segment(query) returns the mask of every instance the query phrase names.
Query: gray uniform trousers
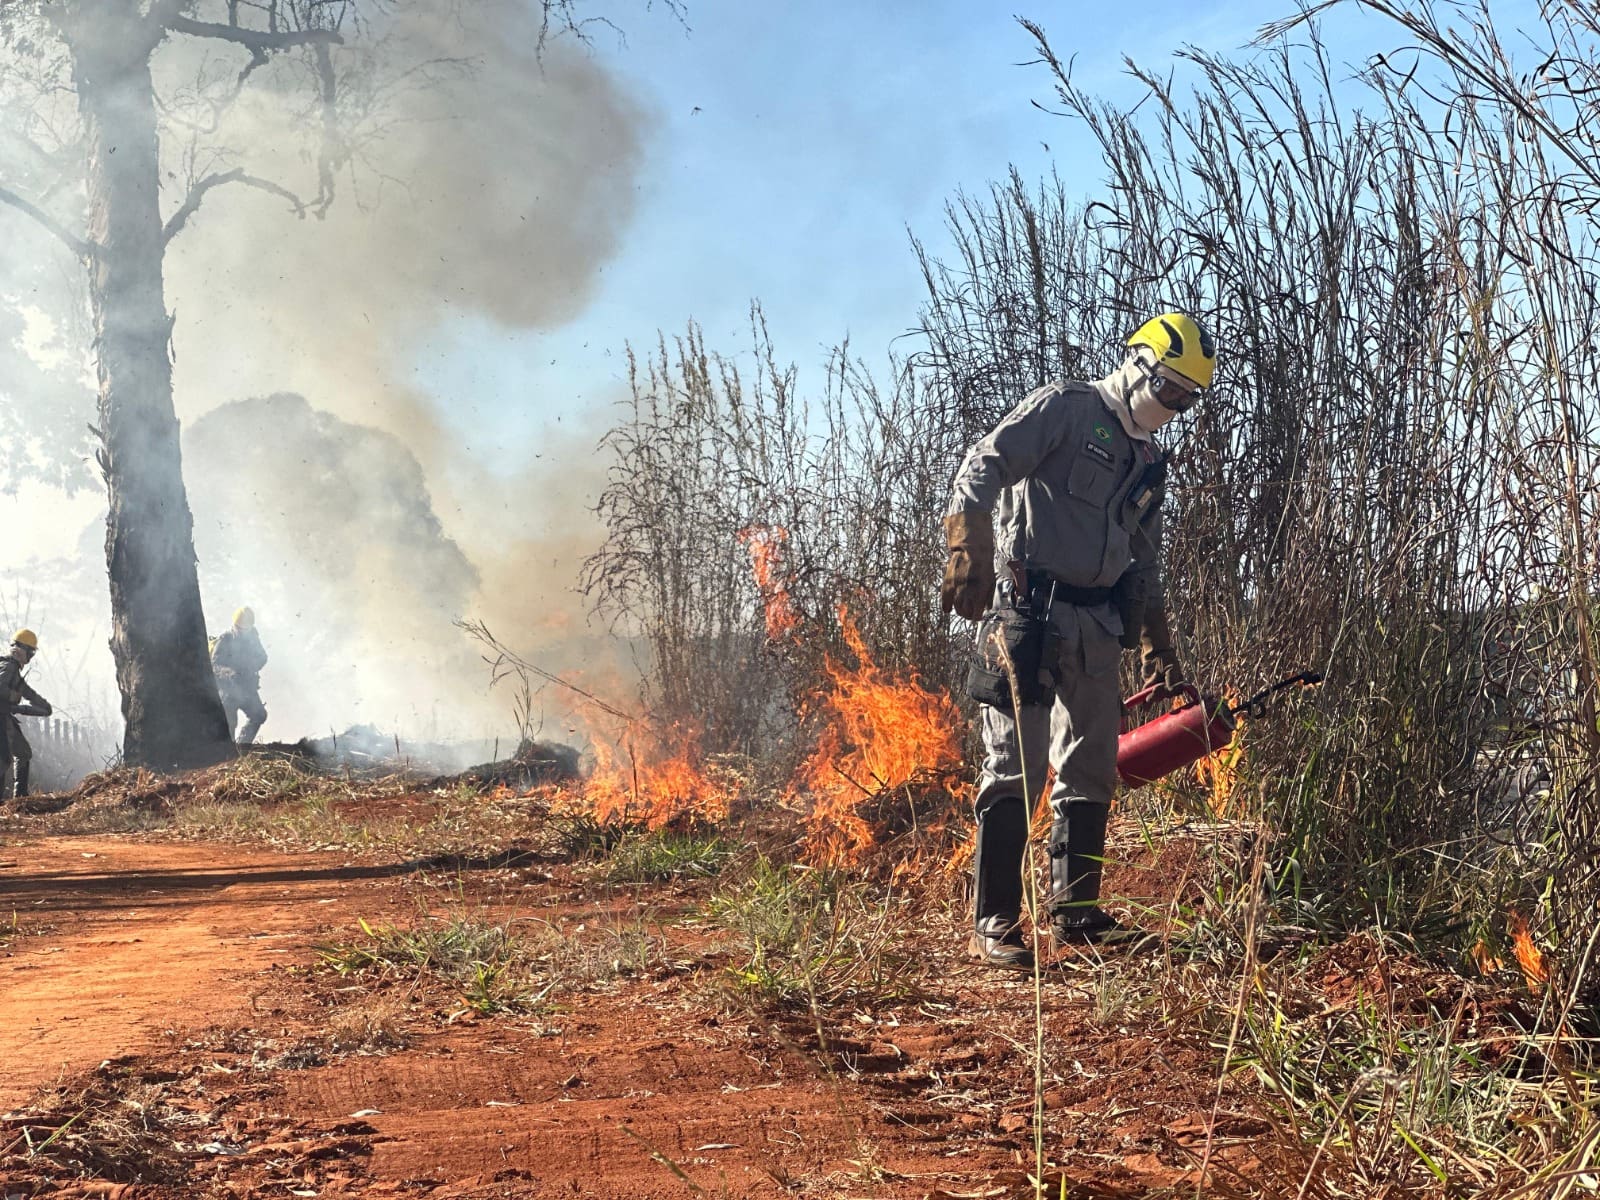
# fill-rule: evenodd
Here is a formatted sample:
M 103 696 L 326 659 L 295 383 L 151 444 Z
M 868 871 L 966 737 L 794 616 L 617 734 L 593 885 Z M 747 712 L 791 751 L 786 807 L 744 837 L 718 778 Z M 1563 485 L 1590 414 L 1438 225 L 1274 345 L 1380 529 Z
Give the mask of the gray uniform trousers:
M 975 921 L 979 932 L 993 937 L 1018 924 L 1022 899 L 1022 872 L 1032 804 L 1023 787 L 1024 753 L 1028 785 L 1038 794 L 1050 765 L 1057 773 L 1050 797 L 1053 819 L 1050 838 L 1051 888 L 1045 907 L 1052 911 L 1093 902 L 1099 895 L 1099 860 L 1103 855 L 1106 824 L 1116 780 L 1116 756 L 1121 714 L 1118 668 L 1120 656 L 1120 620 L 1109 604 L 1088 610 L 1058 601 L 1052 611 L 1052 623 L 1060 637 L 1058 683 L 1053 704 L 1024 707 L 1021 712 L 1021 746 L 1011 711 L 981 706 L 981 727 L 985 757 L 974 804 L 977 826 Z
M 4 719 L 7 735 L 3 775 L 0 775 L 0 800 L 24 795 L 28 792 L 32 752 L 15 715 L 7 714 Z
M 268 715 L 257 689 L 231 680 L 219 682 L 219 694 L 228 720 L 230 735 L 234 734 L 241 711 L 246 716 L 246 722 L 236 735 L 236 742 L 241 745 L 251 744 Z

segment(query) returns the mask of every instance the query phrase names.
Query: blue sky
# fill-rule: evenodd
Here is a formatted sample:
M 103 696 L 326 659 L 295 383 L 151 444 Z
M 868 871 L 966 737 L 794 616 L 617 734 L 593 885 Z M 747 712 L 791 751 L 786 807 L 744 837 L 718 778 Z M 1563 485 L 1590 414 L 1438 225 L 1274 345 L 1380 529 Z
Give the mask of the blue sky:
M 1016 165 L 1030 181 L 1055 170 L 1090 194 L 1101 176 L 1095 148 L 1079 123 L 1034 107 L 1055 101 L 1051 78 L 1019 23 L 1011 6 L 966 2 L 809 5 L 687 0 L 686 26 L 660 7 L 614 6 L 626 42 L 601 30 L 593 47 L 653 116 L 636 215 L 586 311 L 572 323 L 542 333 L 514 333 L 473 318 L 451 325 L 419 357 L 420 381 L 442 398 L 473 396 L 508 434 L 532 441 L 546 422 L 563 421 L 616 398 L 625 380 L 624 343 L 646 344 L 695 318 L 713 348 L 735 353 L 748 346 L 748 304 L 761 301 L 780 356 L 801 366 L 803 381 L 846 333 L 856 352 L 875 364 L 914 320 L 922 291 L 906 230 L 938 249 L 943 240 L 942 207 L 959 189 L 980 190 Z M 1235 0 L 1198 11 L 1192 6 L 1045 5 L 1025 12 L 1044 27 L 1058 56 L 1074 59 L 1073 78 L 1095 94 L 1132 103 L 1142 90 L 1124 71 L 1123 54 L 1161 68 L 1184 43 L 1227 54 L 1241 50 L 1264 23 L 1293 11 L 1282 0 Z M 1391 29 L 1351 8 L 1324 25 L 1336 61 L 1395 43 Z
M 826 350 L 849 334 L 854 351 L 874 367 L 915 319 L 923 288 L 908 243 L 908 229 L 938 253 L 944 242 L 942 207 L 958 190 L 981 191 L 1015 165 L 1029 181 L 1054 171 L 1088 197 L 1100 187 L 1101 167 L 1093 141 L 1077 121 L 1040 110 L 1055 103 L 1053 82 L 1011 6 L 956 0 L 845 5 L 689 0 L 681 23 L 656 0 L 582 0 L 581 11 L 612 16 L 627 36 L 596 28 L 590 50 L 646 113 L 649 127 L 633 216 L 577 319 L 545 330 L 508 330 L 479 315 L 453 317 L 415 347 L 414 375 L 450 428 L 468 431 L 477 466 L 510 478 L 550 445 L 549 428 L 580 429 L 575 442 L 585 448 L 625 388 L 625 344 L 651 345 L 658 330 L 678 333 L 691 318 L 701 323 L 712 348 L 731 354 L 747 350 L 749 304 L 761 301 L 780 357 L 800 366 L 802 388 L 819 379 Z M 1293 0 L 1230 0 L 1208 6 L 1047 4 L 1022 10 L 1043 26 L 1080 86 L 1115 103 L 1133 104 L 1144 91 L 1125 71 L 1124 54 L 1153 69 L 1184 69 L 1173 56 L 1184 45 L 1241 56 L 1263 24 L 1293 12 Z M 1395 26 L 1345 3 L 1322 19 L 1322 34 L 1335 63 L 1358 63 L 1404 42 Z M 78 527 L 97 512 L 98 497 L 82 493 L 52 525 Z M 1533 0 L 1496 0 L 1495 17 L 1504 32 Z M 40 532 L 22 551 L 42 554 L 54 536 L 38 521 L 21 525 Z

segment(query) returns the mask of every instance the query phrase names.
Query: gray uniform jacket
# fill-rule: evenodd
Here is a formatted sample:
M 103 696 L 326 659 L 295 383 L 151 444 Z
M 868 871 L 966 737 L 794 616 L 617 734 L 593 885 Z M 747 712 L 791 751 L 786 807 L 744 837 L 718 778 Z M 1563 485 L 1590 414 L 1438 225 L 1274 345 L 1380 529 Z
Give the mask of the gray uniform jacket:
M 0 658 L 0 709 L 8 713 L 14 707 L 22 703 L 26 686 L 22 676 L 22 666 L 13 658 L 8 655 Z
M 1047 384 L 1035 390 L 970 450 L 957 473 L 949 512 L 982 510 L 994 513 L 998 576 L 1005 579 L 1007 562 L 1016 558 L 1074 588 L 1112 587 L 1129 570 L 1144 574 L 1143 589 L 1149 608 L 1164 603 L 1160 575 L 1163 485 L 1150 483 L 1147 473 L 1162 457 L 1155 444 L 1131 439 L 1091 383 L 1071 381 Z
M 20 664 L 14 659 L 7 655 L 0 658 L 0 759 L 8 770 L 13 753 L 9 737 L 9 727 L 13 722 L 12 711 L 23 699 L 22 689 L 24 685 Z
M 218 674 L 219 686 L 253 695 L 259 690 L 259 672 L 269 659 L 255 629 L 242 630 L 231 628 L 219 635 L 212 650 L 212 663 Z

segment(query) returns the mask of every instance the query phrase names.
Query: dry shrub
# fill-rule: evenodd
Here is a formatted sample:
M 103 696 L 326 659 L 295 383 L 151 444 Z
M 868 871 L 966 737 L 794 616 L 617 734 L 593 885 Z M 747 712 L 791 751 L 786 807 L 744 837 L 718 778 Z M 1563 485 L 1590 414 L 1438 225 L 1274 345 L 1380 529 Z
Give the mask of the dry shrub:
M 940 544 L 929 535 L 931 516 L 944 505 L 952 435 L 910 375 L 883 391 L 843 347 L 830 359 L 820 400 L 803 400 L 794 369 L 779 366 L 759 310 L 753 318 L 753 370 L 707 348 L 696 326 L 669 345 L 663 338 L 649 357 L 630 356 L 632 397 L 603 443 L 614 463 L 599 509 L 608 537 L 584 568 L 587 594 L 619 631 L 640 637 L 648 650 L 646 706 L 653 712 L 698 720 L 706 751 L 748 754 L 791 770 L 807 748 L 798 711 L 826 685 L 824 661 L 845 649 L 839 604 L 849 601 L 869 653 L 887 669 L 914 667 L 933 685 L 951 681 L 955 657 L 933 584 L 940 564 Z
M 404 1048 L 410 1043 L 405 1031 L 407 1005 L 404 998 L 387 992 L 380 992 L 335 1009 L 327 1018 L 326 1029 L 330 1045 L 336 1051 L 362 1053 L 377 1053 Z

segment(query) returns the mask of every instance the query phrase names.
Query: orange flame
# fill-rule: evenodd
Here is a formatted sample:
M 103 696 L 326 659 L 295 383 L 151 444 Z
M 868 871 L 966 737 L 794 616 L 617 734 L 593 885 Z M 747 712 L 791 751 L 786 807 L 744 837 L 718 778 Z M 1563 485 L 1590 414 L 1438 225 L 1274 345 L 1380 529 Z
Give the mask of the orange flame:
M 1234 806 L 1233 799 L 1245 754 L 1245 745 L 1241 730 L 1229 745 L 1198 761 L 1195 765 L 1197 779 L 1210 787 L 1209 806 L 1213 815 L 1220 819 L 1229 817 Z
M 1486 976 L 1492 975 L 1504 967 L 1504 961 L 1493 953 L 1487 942 L 1483 938 L 1479 938 L 1472 947 L 1470 952 L 1476 966 L 1480 973 Z
M 819 702 L 829 718 L 813 752 L 800 768 L 790 794 L 808 793 L 812 800 L 804 855 L 811 861 L 835 865 L 855 865 L 878 840 L 869 805 L 905 786 L 941 773 L 958 771 L 962 764 L 961 721 L 952 700 L 924 689 L 914 674 L 894 679 L 873 661 L 857 628 L 843 604 L 838 612 L 844 638 L 858 662 L 851 670 L 827 658 L 824 665 L 833 690 Z
M 1507 927 L 1511 939 L 1513 953 L 1517 960 L 1530 991 L 1538 994 L 1548 979 L 1548 970 L 1542 953 L 1532 939 L 1527 921 L 1518 910 L 1513 909 L 1508 912 Z
M 1043 844 L 1047 841 L 1050 830 L 1054 824 L 1054 810 L 1051 804 L 1051 797 L 1054 789 L 1056 776 L 1053 767 L 1046 767 L 1044 783 L 1040 789 L 1034 805 L 1030 825 L 1029 837 L 1032 842 Z
M 1244 728 L 1237 728 L 1229 744 L 1197 762 L 1195 766 L 1196 780 L 1209 788 L 1208 804 L 1213 816 L 1219 819 L 1228 819 L 1234 808 L 1234 794 L 1240 779 L 1241 770 L 1245 757 Z M 1236 693 L 1230 693 L 1224 699 L 1228 705 L 1237 705 L 1240 699 Z
M 763 603 L 766 634 L 769 641 L 778 641 L 792 633 L 801 623 L 801 616 L 795 611 L 784 577 L 786 573 L 784 559 L 788 536 L 788 530 L 775 526 L 750 525 L 738 532 L 737 538 L 750 552 L 758 590 Z
M 732 797 L 728 789 L 706 775 L 698 730 L 677 726 L 655 731 L 637 723 L 628 727 L 619 740 L 621 756 L 603 741 L 594 743 L 596 767 L 583 786 L 581 800 L 595 820 L 610 824 L 640 824 L 655 831 L 675 822 L 716 823 L 727 817 Z

